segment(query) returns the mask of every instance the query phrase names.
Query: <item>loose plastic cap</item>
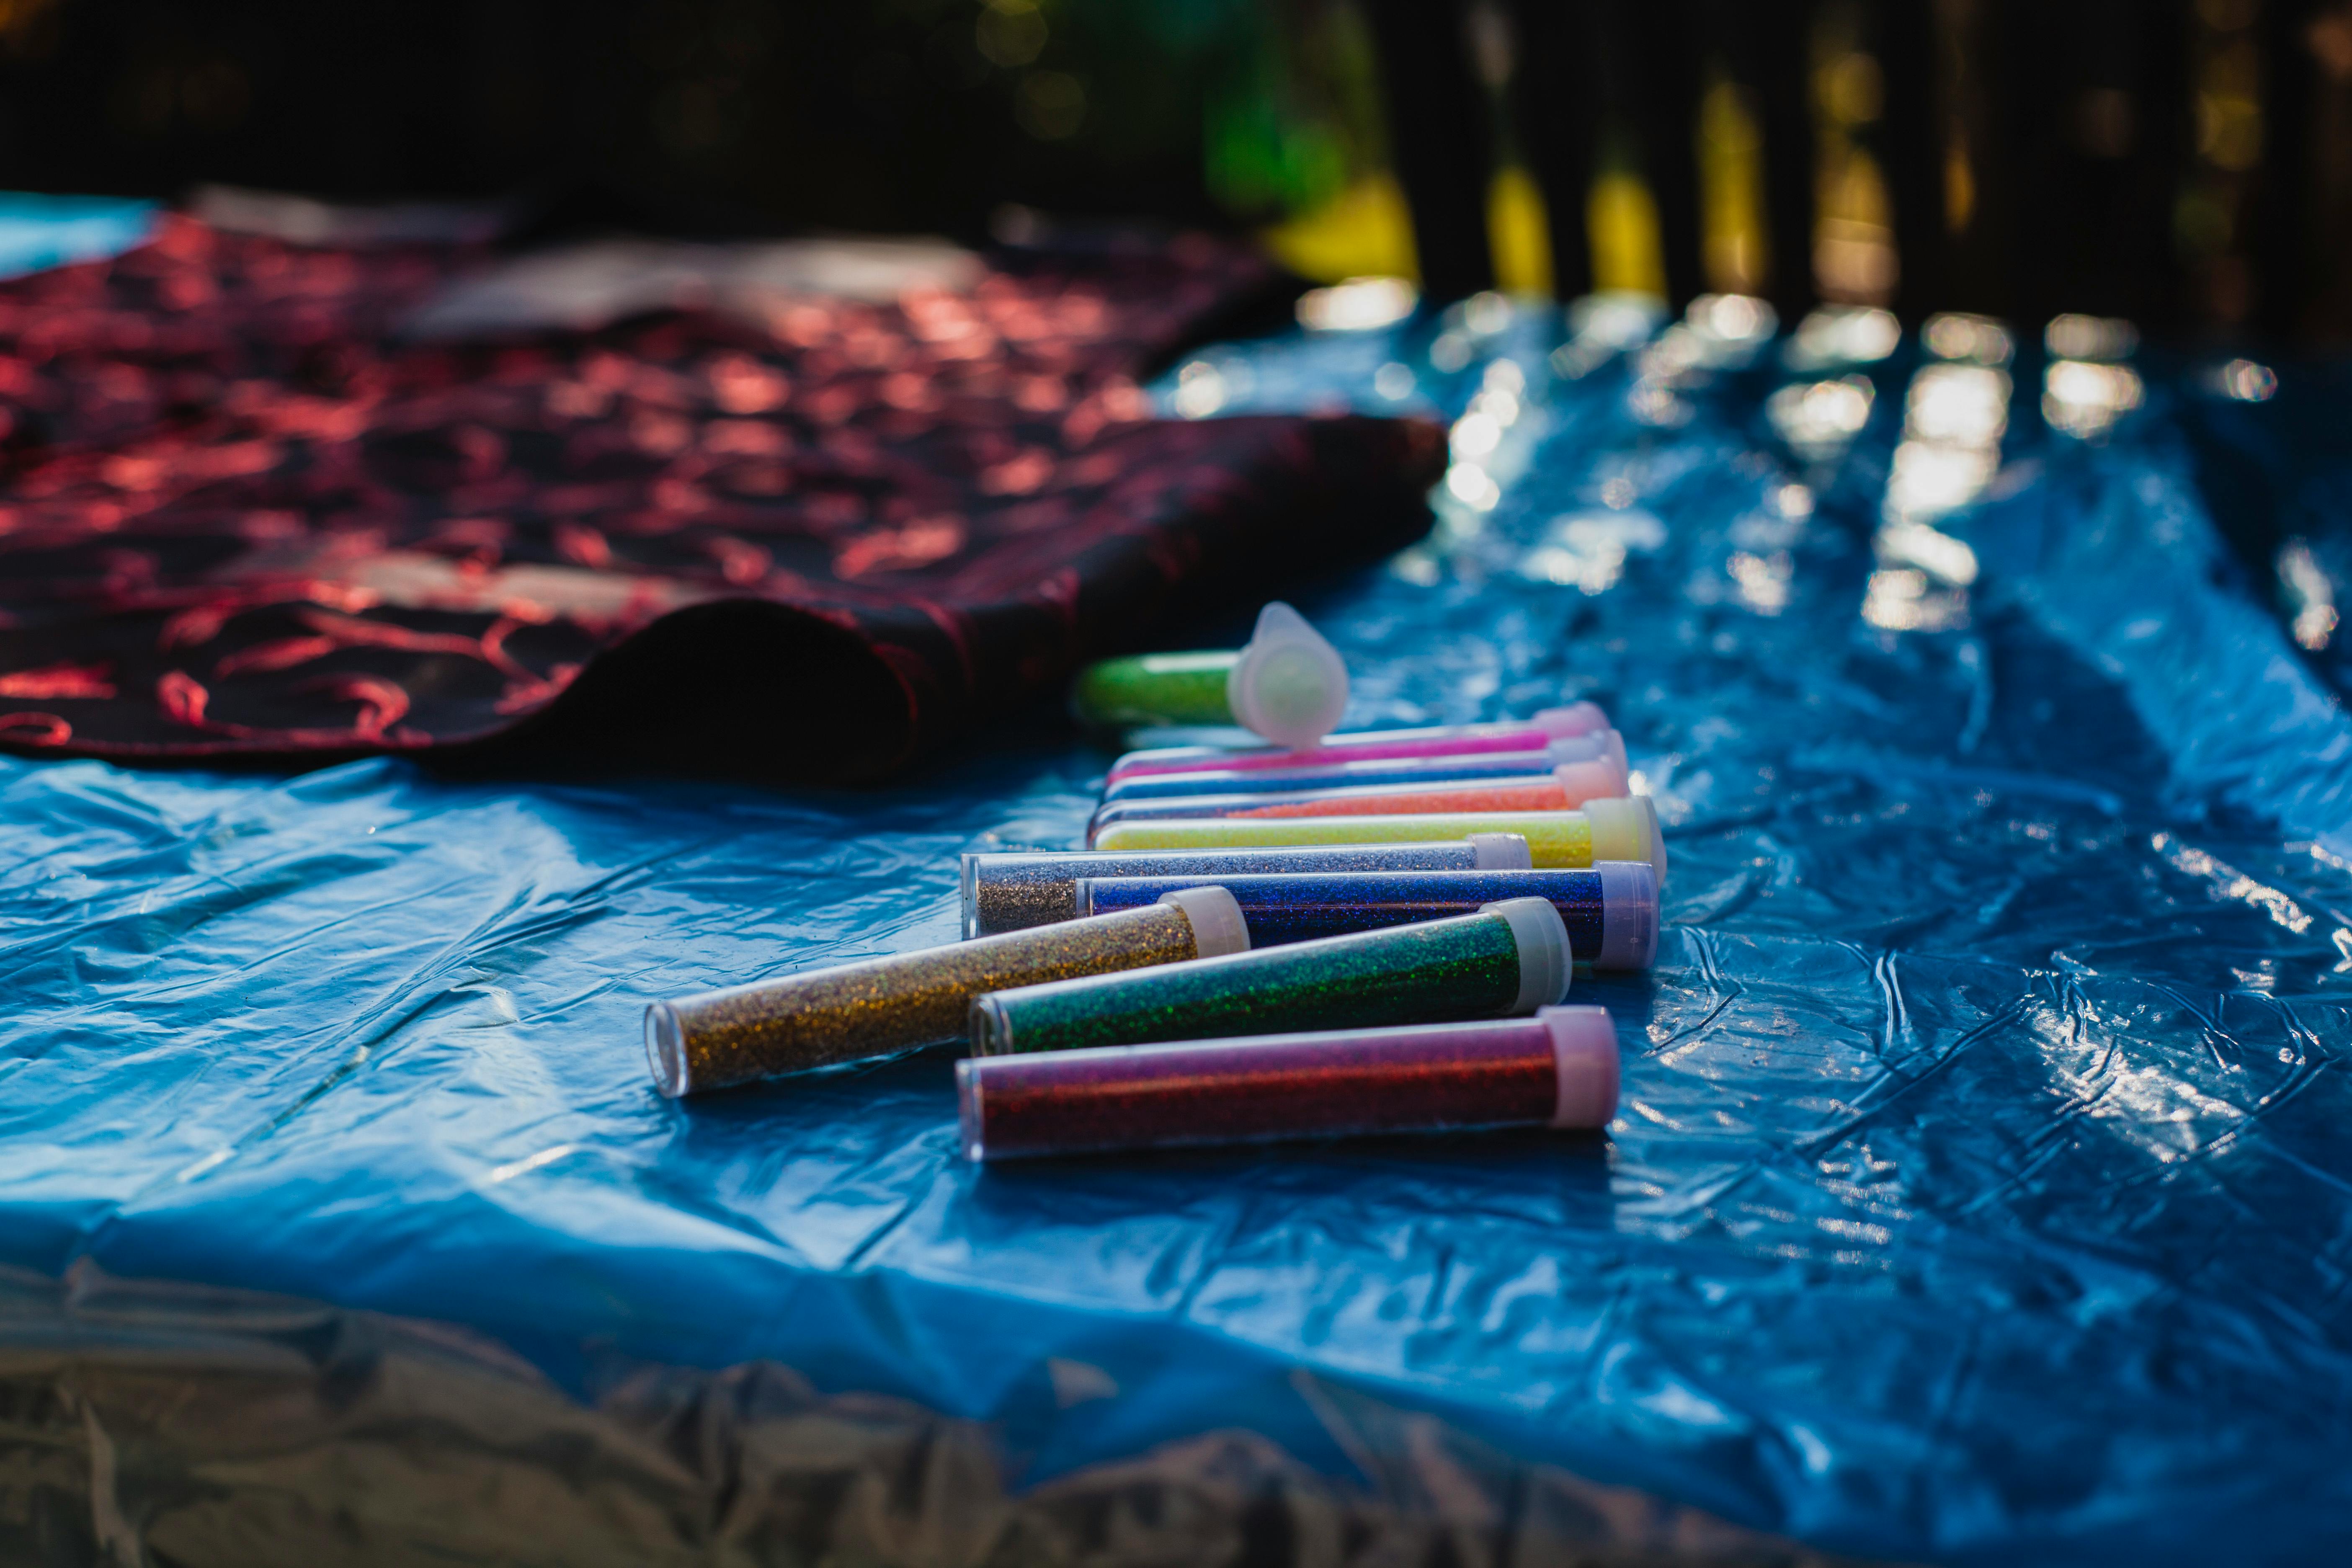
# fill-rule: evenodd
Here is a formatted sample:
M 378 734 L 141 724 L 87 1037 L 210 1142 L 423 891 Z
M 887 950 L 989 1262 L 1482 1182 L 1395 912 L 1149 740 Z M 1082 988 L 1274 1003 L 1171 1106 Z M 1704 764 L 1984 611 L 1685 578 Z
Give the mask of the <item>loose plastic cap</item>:
M 1526 838 L 1522 835 L 1505 833 L 1476 833 L 1469 836 L 1467 841 L 1475 851 L 1475 868 L 1481 870 L 1516 869 L 1532 869 L 1532 854 Z
M 1602 933 L 1600 950 L 1591 960 L 1596 968 L 1610 970 L 1646 970 L 1654 966 L 1658 936 L 1659 905 L 1655 871 L 1647 861 L 1600 861 L 1592 868 L 1600 876 L 1602 893 Z
M 1209 886 L 1174 889 L 1161 896 L 1159 902 L 1174 906 L 1186 915 L 1192 927 L 1197 957 L 1206 958 L 1249 951 L 1251 943 L 1248 930 L 1238 902 L 1226 888 Z
M 1246 728 L 1276 744 L 1294 748 L 1310 746 L 1330 733 L 1344 714 L 1349 696 L 1349 673 L 1338 651 L 1291 606 L 1275 601 L 1264 605 L 1250 641 L 1227 678 L 1227 702 L 1235 719 Z
M 1524 1016 L 1558 1003 L 1567 993 L 1572 972 L 1572 956 L 1564 921 L 1551 900 L 1540 898 L 1519 898 L 1484 904 L 1480 912 L 1500 915 L 1509 922 L 1517 943 L 1521 987 L 1507 1016 Z
M 1569 705 L 1539 710 L 1528 721 L 1529 725 L 1558 740 L 1595 732 L 1611 727 L 1607 714 L 1596 704 L 1587 700 Z
M 1556 1075 L 1556 1108 L 1552 1126 L 1565 1129 L 1598 1130 L 1606 1126 L 1614 1116 L 1620 1094 L 1620 1058 L 1612 1022 L 1605 1008 L 1597 1005 L 1544 1006 L 1536 1015 L 1549 1029 L 1555 1057 Z
M 1559 764 L 1553 769 L 1554 775 L 1566 794 L 1568 805 L 1576 806 L 1598 798 L 1622 798 L 1628 794 L 1628 778 L 1623 769 L 1606 758 L 1595 758 L 1584 761 Z
M 689 1089 L 689 1074 L 683 1047 L 681 1023 L 675 1009 L 668 1002 L 657 1002 L 647 1006 L 645 1016 L 645 1046 L 648 1063 L 657 1090 L 667 1098 L 680 1098 Z
M 1666 882 L 1666 856 L 1654 802 L 1646 795 L 1620 799 L 1593 799 L 1581 807 L 1591 828 L 1591 860 L 1645 860 L 1652 866 L 1661 890 Z

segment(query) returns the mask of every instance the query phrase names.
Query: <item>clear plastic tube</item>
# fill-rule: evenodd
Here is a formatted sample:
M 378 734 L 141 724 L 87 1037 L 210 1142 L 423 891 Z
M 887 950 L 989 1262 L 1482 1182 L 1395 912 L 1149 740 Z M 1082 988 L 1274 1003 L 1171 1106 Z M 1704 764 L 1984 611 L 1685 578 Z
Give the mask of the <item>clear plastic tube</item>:
M 1444 869 L 1501 869 L 1532 866 L 1527 842 L 1514 834 L 1486 834 L 1444 841 L 1287 847 L 1254 849 L 1168 850 L 1115 854 L 1094 852 L 966 853 L 961 863 L 962 933 L 969 940 L 1077 918 L 1076 882 L 1081 878 L 1202 875 L 1213 879 L 1227 874 Z
M 1544 898 L 1560 913 L 1575 961 L 1606 970 L 1648 970 L 1656 959 L 1660 909 L 1654 872 L 1646 862 L 1603 862 L 1588 870 L 1441 871 L 1227 876 L 1213 879 L 1234 897 L 1249 929 L 1252 950 L 1469 913 L 1503 899 Z M 1168 892 L 1210 881 L 1194 876 L 1081 881 L 1078 888 L 1078 908 L 1086 915 L 1148 906 Z
M 1212 886 L 1172 890 L 1148 908 L 853 963 L 651 1005 L 646 1014 L 646 1050 L 656 1089 L 673 1098 L 793 1071 L 964 1037 L 973 996 L 992 990 L 1244 952 L 1247 931 L 1231 897 Z
M 1116 823 L 1195 817 L 1272 818 L 1353 815 L 1428 815 L 1575 809 L 1594 799 L 1622 798 L 1629 793 L 1626 774 L 1605 759 L 1561 765 L 1551 772 L 1483 779 L 1448 781 L 1414 789 L 1372 786 L 1271 795 L 1253 793 L 1108 803 L 1097 810 L 1089 823 L 1089 838 Z
M 1414 788 L 1448 783 L 1538 773 L 1567 763 L 1609 760 L 1623 770 L 1629 765 L 1621 735 L 1610 730 L 1552 742 L 1538 750 L 1417 758 L 1382 759 L 1307 767 L 1131 774 L 1109 781 L 1104 792 L 1104 804 L 1185 796 L 1250 793 L 1271 794 L 1378 786 Z
M 1201 1043 L 1162 1044 L 963 1060 L 956 1068 L 962 1149 L 974 1161 L 1239 1142 L 1521 1124 L 1580 1130 L 1604 1128 L 1616 1110 L 1621 1069 L 1613 1026 L 1604 1008 L 1547 1006 L 1529 1018 L 1244 1037 Z
M 1475 914 L 1174 965 L 1149 973 L 1107 974 L 1001 991 L 974 999 L 971 1036 L 977 1054 L 994 1055 L 1320 1028 L 1380 1026 L 1520 1014 L 1559 1002 L 1569 984 L 1571 963 L 1566 931 L 1555 908 L 1541 899 L 1500 901 Z
M 1527 839 L 1536 868 L 1579 868 L 1604 860 L 1649 860 L 1664 887 L 1667 862 L 1654 805 L 1648 796 L 1591 802 L 1579 811 L 1264 818 L 1193 818 L 1116 824 L 1103 829 L 1097 837 L 1097 850 L 1125 854 L 1153 850 L 1245 850 L 1286 845 L 1427 841 L 1496 832 L 1517 834 Z
M 1551 742 L 1609 729 L 1608 717 L 1593 703 L 1582 702 L 1540 711 L 1528 720 L 1486 724 L 1331 734 L 1314 746 L 1298 748 L 1230 749 L 1213 747 L 1164 748 L 1129 752 L 1114 763 L 1109 776 L 1115 780 L 1136 774 L 1174 772 L 1318 766 L 1353 761 L 1455 755 L 1539 750 Z

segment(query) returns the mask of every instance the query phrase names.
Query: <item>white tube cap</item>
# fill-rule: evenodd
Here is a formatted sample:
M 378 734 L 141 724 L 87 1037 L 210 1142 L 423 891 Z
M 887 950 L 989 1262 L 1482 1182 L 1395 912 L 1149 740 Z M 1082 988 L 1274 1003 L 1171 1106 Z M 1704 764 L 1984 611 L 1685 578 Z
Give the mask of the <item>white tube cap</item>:
M 1535 1015 L 1550 1031 L 1556 1067 L 1556 1107 L 1552 1126 L 1564 1129 L 1596 1130 L 1605 1127 L 1615 1114 L 1621 1086 L 1620 1055 L 1612 1023 L 1605 1008 L 1592 1005 L 1543 1007 Z
M 1467 840 L 1475 853 L 1474 868 L 1480 870 L 1514 869 L 1531 869 L 1533 865 L 1530 847 L 1523 835 L 1505 833 L 1476 833 L 1469 836 Z
M 1652 866 L 1661 890 L 1666 882 L 1666 856 L 1654 802 L 1648 795 L 1635 795 L 1622 799 L 1596 799 L 1588 801 L 1581 808 L 1591 828 L 1592 859 L 1594 864 L 1605 860 L 1645 860 Z
M 1234 716 L 1244 727 L 1276 744 L 1294 748 L 1312 745 L 1334 731 L 1344 713 L 1349 692 L 1346 665 L 1333 646 L 1291 606 L 1277 601 L 1264 605 L 1251 638 L 1227 678 L 1227 700 Z
M 1605 730 L 1611 727 L 1607 715 L 1598 705 L 1590 701 L 1580 701 L 1570 705 L 1539 710 L 1528 721 L 1529 726 L 1543 731 L 1555 740 L 1565 739 Z
M 1598 798 L 1621 798 L 1626 796 L 1629 785 L 1626 773 L 1612 762 L 1604 758 L 1595 758 L 1579 762 L 1560 763 L 1552 770 L 1565 795 L 1567 806 L 1573 808 Z
M 1236 899 L 1223 887 L 1208 886 L 1174 889 L 1161 896 L 1158 902 L 1178 908 L 1192 925 L 1197 957 L 1208 958 L 1249 951 L 1251 943 L 1247 926 Z
M 1572 957 L 1564 921 L 1554 905 L 1547 899 L 1529 897 L 1496 901 L 1482 906 L 1480 912 L 1500 915 L 1509 922 L 1517 943 L 1521 988 L 1506 1016 L 1524 1016 L 1558 1003 L 1567 994 L 1572 973 Z
M 1600 877 L 1602 897 L 1602 934 L 1600 951 L 1591 959 L 1595 968 L 1608 970 L 1647 970 L 1654 965 L 1659 927 L 1659 896 L 1654 870 L 1647 861 L 1600 861 L 1593 868 Z

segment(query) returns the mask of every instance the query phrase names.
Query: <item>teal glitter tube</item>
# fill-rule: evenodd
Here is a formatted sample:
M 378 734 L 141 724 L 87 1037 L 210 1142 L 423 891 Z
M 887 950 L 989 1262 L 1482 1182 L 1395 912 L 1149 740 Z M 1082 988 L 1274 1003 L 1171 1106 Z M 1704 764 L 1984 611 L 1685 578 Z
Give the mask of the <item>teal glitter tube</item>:
M 977 1055 L 996 1055 L 1325 1029 L 1371 1027 L 1530 1014 L 1561 1000 L 1571 974 L 1569 939 L 1561 916 L 1549 900 L 1524 897 L 1487 905 L 1477 913 L 1172 965 L 1138 974 L 1094 976 L 1006 990 L 974 998 L 970 1032 Z

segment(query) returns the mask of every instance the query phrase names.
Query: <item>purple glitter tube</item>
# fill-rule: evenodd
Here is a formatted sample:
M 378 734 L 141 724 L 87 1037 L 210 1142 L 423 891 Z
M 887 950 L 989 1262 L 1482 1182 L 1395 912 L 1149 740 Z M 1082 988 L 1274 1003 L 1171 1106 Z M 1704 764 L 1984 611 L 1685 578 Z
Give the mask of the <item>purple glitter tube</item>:
M 966 1059 L 956 1068 L 962 1149 L 973 1162 L 1183 1145 L 1528 1124 L 1585 1130 L 1604 1128 L 1614 1113 L 1620 1088 L 1619 1053 L 1610 1016 L 1598 1006 L 1548 1006 L 1530 1017 L 1418 1026 L 1284 1035 Z
M 1655 871 L 1647 862 L 1601 862 L 1585 869 L 1419 870 L 1385 873 L 1293 873 L 1268 875 L 1150 877 L 1078 881 L 1076 904 L 1081 916 L 1150 906 L 1177 888 L 1215 885 L 1233 894 L 1247 927 L 1253 950 L 1465 914 L 1503 900 L 1533 896 L 1549 900 L 1561 916 L 1575 962 L 1602 970 L 1647 970 L 1654 963 L 1659 931 L 1659 900 Z

